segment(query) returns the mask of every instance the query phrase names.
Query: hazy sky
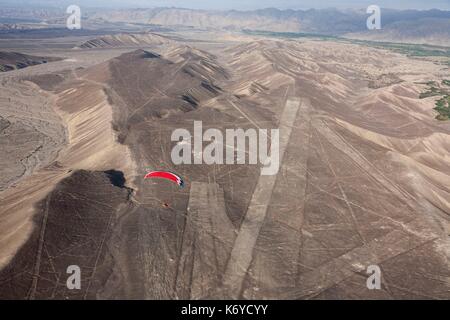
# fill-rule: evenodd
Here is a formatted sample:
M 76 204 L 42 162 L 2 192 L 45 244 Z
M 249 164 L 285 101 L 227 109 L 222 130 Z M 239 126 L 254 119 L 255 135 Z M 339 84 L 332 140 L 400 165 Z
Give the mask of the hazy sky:
M 86 7 L 169 7 L 173 6 L 178 7 L 198 9 L 225 9 L 248 10 L 272 7 L 283 9 L 297 9 L 320 8 L 336 7 L 341 8 L 366 8 L 368 5 L 375 4 L 385 8 L 408 9 L 428 9 L 435 8 L 445 10 L 450 10 L 450 0 L 357 0 L 0 0 L 0 7 L 3 5 L 25 5 L 29 4 L 45 6 L 65 6 L 69 4 L 76 4 Z

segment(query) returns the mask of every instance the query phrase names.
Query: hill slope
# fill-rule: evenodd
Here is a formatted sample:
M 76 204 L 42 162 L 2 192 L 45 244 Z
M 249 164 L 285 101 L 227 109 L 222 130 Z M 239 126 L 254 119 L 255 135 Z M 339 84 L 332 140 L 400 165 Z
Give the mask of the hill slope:
M 133 34 L 129 33 L 121 33 L 114 35 L 107 35 L 91 39 L 78 46 L 77 48 L 87 49 L 98 48 L 130 47 L 136 46 L 137 47 L 149 45 L 159 45 L 171 43 L 172 41 L 166 37 L 153 33 L 137 33 Z
M 4 72 L 13 70 L 17 69 L 21 69 L 26 67 L 54 61 L 61 60 L 59 58 L 51 57 L 40 57 L 14 52 L 0 52 L 0 72 Z

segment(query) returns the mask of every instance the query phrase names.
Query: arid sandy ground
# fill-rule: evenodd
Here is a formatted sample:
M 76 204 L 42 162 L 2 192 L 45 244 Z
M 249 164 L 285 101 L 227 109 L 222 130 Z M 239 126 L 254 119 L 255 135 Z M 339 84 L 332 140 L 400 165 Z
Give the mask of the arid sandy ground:
M 92 41 L 83 46 L 86 39 L 72 39 L 64 44 L 51 40 L 56 49 L 22 47 L 22 53 L 60 56 L 63 60 L 0 74 L 0 162 L 3 168 L 0 180 L 0 298 L 41 299 L 64 298 L 77 299 L 113 298 L 178 299 L 233 298 L 258 299 L 361 299 L 450 298 L 449 232 L 450 196 L 450 123 L 435 121 L 434 98 L 418 99 L 427 81 L 448 78 L 448 67 L 379 49 L 331 41 L 274 39 L 226 34 L 201 34 L 195 42 L 196 33 L 168 37 L 130 38 L 123 36 Z M 263 178 L 257 165 L 173 165 L 170 156 L 172 131 L 177 128 L 193 129 L 193 120 L 202 120 L 204 128 L 280 128 L 285 142 L 281 171 L 270 179 Z M 162 181 L 144 181 L 143 176 L 150 169 L 175 171 L 187 181 L 184 189 Z M 79 264 L 82 271 L 82 290 L 66 289 L 66 267 Z M 382 290 L 368 290 L 366 268 L 371 265 L 379 265 L 382 271 Z M 14 42 L 14 50 L 20 50 L 21 42 Z

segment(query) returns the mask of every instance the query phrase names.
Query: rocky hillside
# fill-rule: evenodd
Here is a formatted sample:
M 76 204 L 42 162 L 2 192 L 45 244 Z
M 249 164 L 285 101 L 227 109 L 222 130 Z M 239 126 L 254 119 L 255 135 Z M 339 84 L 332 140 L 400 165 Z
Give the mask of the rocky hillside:
M 15 52 L 0 52 L 0 72 L 4 72 L 13 70 L 17 69 L 21 69 L 30 66 L 36 65 L 53 61 L 59 60 L 58 58 L 50 57 L 41 57 L 33 56 Z
M 103 36 L 91 39 L 78 46 L 78 48 L 86 49 L 99 48 L 127 47 L 151 45 L 160 45 L 167 44 L 171 42 L 171 40 L 164 36 L 152 33 L 138 33 L 136 34 L 122 33 L 120 34 Z

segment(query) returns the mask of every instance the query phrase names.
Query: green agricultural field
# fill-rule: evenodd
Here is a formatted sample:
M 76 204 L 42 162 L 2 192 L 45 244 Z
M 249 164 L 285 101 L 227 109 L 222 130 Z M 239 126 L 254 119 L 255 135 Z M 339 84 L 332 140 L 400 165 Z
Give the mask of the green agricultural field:
M 449 120 L 450 118 L 450 95 L 446 95 L 440 99 L 436 102 L 436 106 L 434 109 L 440 114 L 435 118 L 442 121 Z
M 253 30 L 248 30 L 243 30 L 244 34 L 288 39 L 303 38 L 317 39 L 326 41 L 327 40 L 351 43 L 382 49 L 386 49 L 398 53 L 404 54 L 410 57 L 445 57 L 447 61 L 439 62 L 450 66 L 450 47 L 437 46 L 433 45 L 426 45 L 416 44 L 383 42 L 364 40 L 351 39 L 338 36 L 310 33 L 280 32 L 276 32 Z
M 434 81 L 430 81 L 426 83 L 428 90 L 420 94 L 419 98 L 422 99 L 435 96 L 441 98 L 435 102 L 435 106 L 434 110 L 440 113 L 436 117 L 437 120 L 444 121 L 450 119 L 450 93 L 446 86 L 450 86 L 450 80 L 443 80 L 441 83 L 442 87 L 438 85 L 438 82 Z

